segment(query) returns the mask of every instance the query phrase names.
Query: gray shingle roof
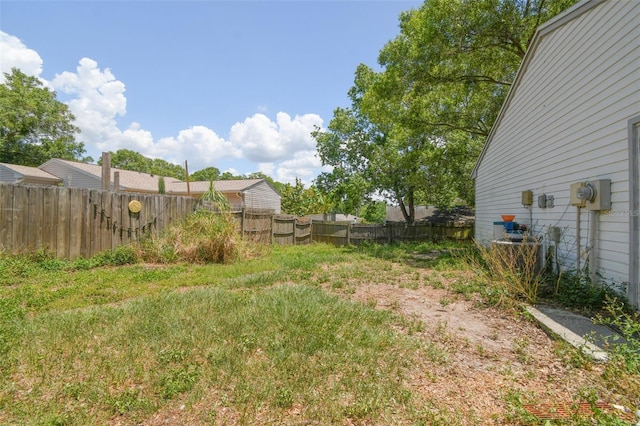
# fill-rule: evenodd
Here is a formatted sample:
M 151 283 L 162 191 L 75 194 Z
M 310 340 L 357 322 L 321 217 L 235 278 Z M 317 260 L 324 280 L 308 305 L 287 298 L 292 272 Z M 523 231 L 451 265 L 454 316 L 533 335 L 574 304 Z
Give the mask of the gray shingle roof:
M 43 180 L 55 182 L 60 182 L 61 179 L 44 171 L 34 167 L 19 165 L 4 163 L 0 163 L 0 167 L 1 166 L 14 172 L 21 175 L 26 178 L 34 178 L 38 180 Z
M 115 168 L 111 168 L 111 181 L 114 180 L 115 172 L 119 172 L 119 181 L 120 187 L 130 191 L 158 192 L 158 183 L 160 176 L 146 173 Z M 218 191 L 223 193 L 236 192 L 242 192 L 264 180 L 262 179 L 245 179 L 243 180 L 226 180 L 214 182 L 214 188 Z M 101 179 L 103 166 L 58 159 L 53 159 L 76 169 Z M 187 183 L 171 177 L 165 177 L 165 189 L 167 194 L 187 194 Z M 192 194 L 201 194 L 209 190 L 209 181 L 195 181 L 189 183 L 189 189 Z
M 214 187 L 216 191 L 223 193 L 233 193 L 245 191 L 263 180 L 264 179 L 247 179 L 243 180 L 230 180 L 214 181 Z M 192 194 L 200 194 L 208 191 L 210 182 L 208 181 L 196 181 L 192 182 L 189 182 L 189 189 Z M 175 181 L 170 184 L 172 185 L 167 185 L 167 193 L 186 194 L 187 190 L 187 186 L 186 182 L 179 181 Z

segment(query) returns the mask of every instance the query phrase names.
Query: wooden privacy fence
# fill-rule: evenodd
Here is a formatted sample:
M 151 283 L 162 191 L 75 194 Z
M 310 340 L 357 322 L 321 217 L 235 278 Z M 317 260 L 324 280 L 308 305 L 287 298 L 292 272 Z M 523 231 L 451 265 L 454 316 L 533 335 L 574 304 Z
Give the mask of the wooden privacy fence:
M 60 258 L 90 257 L 98 253 L 136 240 L 146 234 L 156 234 L 173 223 L 181 220 L 204 204 L 197 198 L 154 194 L 120 193 L 101 190 L 47 186 L 31 186 L 0 183 L 0 249 L 16 252 L 43 249 Z M 238 230 L 244 239 L 266 244 L 295 245 L 321 242 L 337 245 L 358 245 L 365 241 L 384 244 L 402 241 L 431 241 L 445 239 L 469 239 L 473 237 L 473 224 L 445 224 L 423 223 L 408 225 L 401 223 L 373 224 L 356 224 L 345 222 L 313 221 L 309 219 L 286 215 L 275 215 L 272 210 L 242 209 L 231 212 L 238 224 Z
M 310 244 L 312 241 L 312 221 L 308 219 L 285 215 L 274 216 L 272 238 L 273 243 L 283 245 L 297 245 Z
M 0 183 L 0 248 L 16 252 L 43 249 L 60 258 L 90 257 L 98 253 L 133 241 L 147 233 L 154 233 L 185 217 L 196 209 L 201 203 L 195 198 L 154 194 L 120 193 L 101 190 L 48 186 L 29 186 Z
M 466 240 L 473 238 L 474 227 L 472 223 L 435 223 L 427 222 L 408 225 L 403 223 L 369 224 L 355 224 L 346 222 L 313 221 L 312 232 L 312 241 L 323 242 L 338 245 L 358 245 L 365 241 L 383 244 L 388 243 L 412 241 L 436 241 L 446 239 Z

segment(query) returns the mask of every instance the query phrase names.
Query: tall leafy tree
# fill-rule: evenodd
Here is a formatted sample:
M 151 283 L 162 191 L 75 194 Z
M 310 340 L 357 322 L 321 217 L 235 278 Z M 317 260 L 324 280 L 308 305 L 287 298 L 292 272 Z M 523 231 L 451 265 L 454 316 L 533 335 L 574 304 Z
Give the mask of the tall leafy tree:
M 461 202 L 473 204 L 473 188 L 470 172 L 502 104 L 537 26 L 577 1 L 573 0 L 427 0 L 417 9 L 405 12 L 400 17 L 400 34 L 380 51 L 379 62 L 383 70 L 377 73 L 362 63 L 356 71 L 355 83 L 350 92 L 351 108 L 336 110 L 327 130 L 313 132 L 323 164 L 332 166 L 334 171 L 320 176 L 318 181 L 322 186 L 338 189 L 354 179 L 364 179 L 368 185 L 362 189 L 367 195 L 374 191 L 399 204 L 407 222 L 413 222 L 415 202 L 446 206 Z
M 333 206 L 329 198 L 313 185 L 307 188 L 304 185 L 297 177 L 294 186 L 289 183 L 283 184 L 279 184 L 281 197 L 281 207 L 283 212 L 287 214 L 291 214 L 299 216 L 322 213 L 329 213 Z
M 13 68 L 10 73 L 4 73 L 5 81 L 0 87 L 0 162 L 31 166 L 37 166 L 52 158 L 59 158 L 76 161 L 92 161 L 91 157 L 84 157 L 85 152 L 84 144 L 75 140 L 75 135 L 80 131 L 74 124 L 74 117 L 66 105 L 56 99 L 56 93 L 47 88 L 35 77 L 26 75 L 17 68 Z
M 247 174 L 243 177 L 238 178 L 241 179 L 263 179 L 268 182 L 271 186 L 279 192 L 283 189 L 284 186 L 285 185 L 281 183 L 276 181 L 271 177 L 262 172 L 255 172 Z
M 134 171 L 168 177 L 172 177 L 183 181 L 186 177 L 185 169 L 182 166 L 171 163 L 161 159 L 153 159 L 146 157 L 139 153 L 128 149 L 121 149 L 115 152 L 111 152 L 111 166 L 115 168 Z M 102 164 L 102 159 L 99 159 L 98 164 Z
M 234 180 L 243 179 L 243 177 L 241 176 L 237 176 L 232 173 L 228 171 L 225 171 L 227 172 L 223 172 L 219 177 L 219 180 Z
M 419 9 L 402 13 L 400 17 L 400 35 L 385 45 L 379 56 L 379 61 L 384 70 L 365 100 L 365 107 L 378 120 L 391 120 L 414 129 L 425 127 L 430 134 L 446 135 L 450 131 L 460 130 L 471 135 L 487 136 L 537 27 L 577 1 L 569 0 L 426 0 Z
M 218 180 L 221 174 L 219 169 L 215 167 L 207 167 L 207 168 L 199 170 L 191 174 L 189 178 L 192 181 L 214 181 Z
M 416 146 L 420 141 L 414 139 L 401 128 L 390 122 L 373 121 L 369 112 L 363 106 L 364 97 L 372 87 L 377 77 L 376 73 L 365 65 L 360 65 L 356 71 L 354 85 L 349 92 L 351 107 L 347 109 L 337 108 L 326 132 L 317 128 L 312 134 L 316 140 L 319 155 L 324 165 L 331 165 L 332 171 L 321 174 L 317 180 L 317 185 L 327 193 L 332 194 L 335 203 L 341 207 L 344 213 L 357 214 L 361 206 L 377 194 L 385 197 L 401 206 L 407 221 L 412 223 L 414 216 L 414 206 L 421 172 L 419 159 L 423 154 Z

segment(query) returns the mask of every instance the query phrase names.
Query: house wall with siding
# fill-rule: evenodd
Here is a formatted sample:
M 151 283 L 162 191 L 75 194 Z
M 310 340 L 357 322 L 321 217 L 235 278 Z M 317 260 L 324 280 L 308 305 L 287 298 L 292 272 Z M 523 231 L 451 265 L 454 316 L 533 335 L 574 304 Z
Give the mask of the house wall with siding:
M 243 208 L 244 206 L 242 197 L 240 193 L 224 193 L 225 196 L 229 202 L 231 206 Z
M 101 189 L 101 178 L 79 170 L 55 159 L 53 159 L 40 166 L 39 168 L 55 176 L 57 176 L 63 180 L 63 186 L 70 187 L 93 189 Z
M 12 170 L 0 165 L 0 182 L 6 182 L 11 183 L 15 182 L 21 178 L 22 176 L 18 174 L 17 174 Z
M 611 179 L 611 211 L 599 214 L 596 242 L 597 271 L 607 279 L 619 283 L 629 281 L 629 217 L 615 212 L 629 211 L 630 194 L 628 120 L 640 114 L 640 1 L 609 1 L 597 5 L 580 14 L 569 14 L 540 30 L 530 50 L 475 170 L 476 188 L 476 239 L 487 243 L 492 237 L 493 221 L 501 221 L 500 214 L 516 214 L 516 222 L 532 225 L 534 232 L 543 234 L 549 226 L 561 227 L 560 257 L 567 270 L 575 265 L 578 250 L 576 245 L 577 209 L 570 205 L 570 183 L 602 179 Z M 582 255 L 588 245 L 590 214 L 583 209 L 580 229 Z M 555 207 L 543 209 L 537 207 L 537 195 L 554 195 Z M 521 205 L 521 193 L 524 189 L 534 192 L 534 205 L 531 211 Z
M 262 181 L 244 191 L 244 198 L 245 206 L 249 208 L 264 209 L 273 209 L 277 215 L 281 213 L 281 197 L 266 181 Z

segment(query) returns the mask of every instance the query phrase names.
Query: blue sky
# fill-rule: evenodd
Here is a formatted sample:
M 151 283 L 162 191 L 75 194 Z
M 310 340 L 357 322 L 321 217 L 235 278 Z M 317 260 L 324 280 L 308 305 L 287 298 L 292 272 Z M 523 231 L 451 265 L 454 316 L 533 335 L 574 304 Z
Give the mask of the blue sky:
M 182 165 L 187 161 L 191 172 L 210 166 L 238 174 L 260 171 L 281 182 L 294 183 L 296 176 L 308 185 L 322 170 L 310 133 L 315 126 L 327 127 L 335 107 L 350 105 L 347 96 L 357 65 L 363 63 L 375 68 L 380 49 L 399 34 L 398 19 L 401 12 L 421 6 L 419 1 L 117 1 L 2 1 L 0 5 L 0 71 L 7 72 L 14 66 L 28 74 L 37 76 L 65 102 L 75 115 L 87 153 L 97 160 L 101 152 L 131 149 L 151 158 L 160 158 Z

